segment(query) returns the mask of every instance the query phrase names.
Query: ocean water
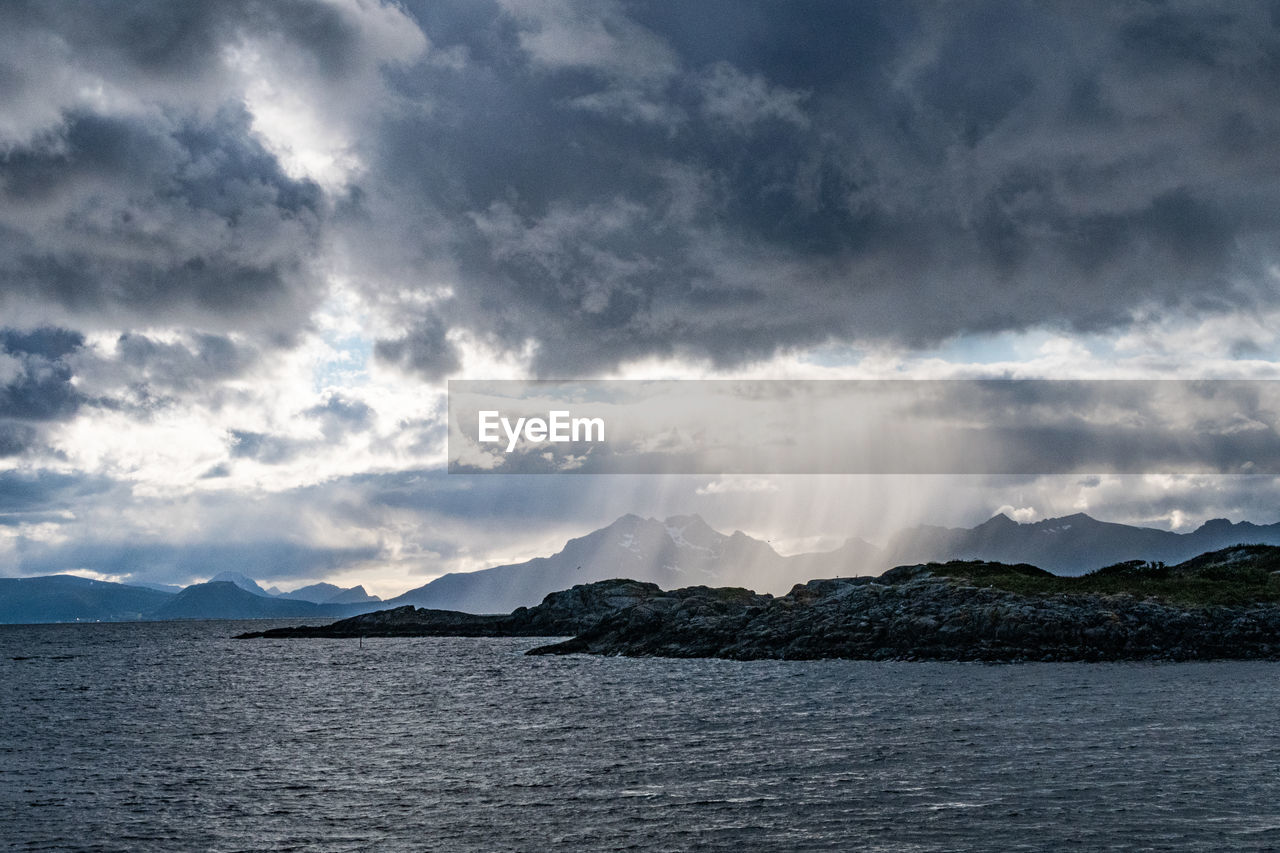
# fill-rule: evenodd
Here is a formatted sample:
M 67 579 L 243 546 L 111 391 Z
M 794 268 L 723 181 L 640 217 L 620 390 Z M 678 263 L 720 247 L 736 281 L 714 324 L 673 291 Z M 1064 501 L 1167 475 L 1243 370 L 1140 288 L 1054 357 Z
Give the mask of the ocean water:
M 1280 665 L 1260 663 L 1006 665 L 848 662 L 747 662 L 521 656 L 529 639 L 381 639 L 238 641 L 230 639 L 246 622 L 0 626 L 0 842 L 12 850 L 604 851 L 609 850 L 1255 850 L 1280 849 Z

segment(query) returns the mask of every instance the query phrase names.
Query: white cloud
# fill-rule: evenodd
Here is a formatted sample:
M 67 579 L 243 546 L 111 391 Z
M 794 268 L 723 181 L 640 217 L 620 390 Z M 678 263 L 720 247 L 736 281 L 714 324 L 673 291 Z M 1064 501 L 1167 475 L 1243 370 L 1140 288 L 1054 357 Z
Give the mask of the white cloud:
M 665 81 L 678 71 L 679 61 L 673 50 L 656 34 L 631 20 L 617 2 L 583 2 L 579 0 L 499 0 L 505 11 L 521 24 L 520 45 L 537 65 L 546 69 L 583 68 L 599 71 L 613 77 L 631 81 Z
M 774 482 L 766 479 L 746 478 L 726 478 L 709 482 L 695 490 L 696 495 L 744 494 L 778 492 L 778 485 Z
M 1030 506 L 1016 508 L 1009 504 L 1005 504 L 998 508 L 994 514 L 1005 514 L 1013 520 L 1020 523 L 1027 523 L 1035 521 L 1038 516 L 1036 509 Z
M 785 122 L 804 129 L 810 124 L 802 106 L 807 97 L 807 93 L 772 85 L 760 74 L 746 74 L 727 62 L 719 62 L 709 68 L 698 83 L 704 99 L 703 108 L 714 119 L 725 122 L 741 132 L 748 130 L 757 123 L 771 119 Z
M 328 0 L 358 34 L 358 43 L 346 58 L 349 66 L 341 78 L 317 74 L 307 56 L 292 49 L 278 37 L 244 31 L 239 42 L 226 46 L 223 58 L 238 80 L 244 102 L 253 117 L 253 129 L 291 177 L 312 179 L 333 193 L 348 185 L 364 168 L 358 145 L 367 122 L 390 100 L 380 78 L 384 66 L 409 64 L 425 56 L 430 44 L 415 22 L 400 7 L 362 0 Z

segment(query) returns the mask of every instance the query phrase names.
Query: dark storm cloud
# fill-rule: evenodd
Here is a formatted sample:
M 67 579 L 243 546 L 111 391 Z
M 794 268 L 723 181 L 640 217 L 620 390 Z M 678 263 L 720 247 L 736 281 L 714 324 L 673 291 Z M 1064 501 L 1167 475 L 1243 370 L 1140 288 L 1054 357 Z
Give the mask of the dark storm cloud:
M 75 330 L 46 327 L 29 330 L 9 329 L 0 329 L 0 349 L 15 354 L 40 357 L 47 360 L 60 359 L 82 347 L 84 343 L 84 336 Z
M 430 315 L 419 319 L 403 337 L 377 341 L 374 353 L 382 360 L 399 365 L 432 380 L 438 379 L 460 368 L 459 354 L 456 348 L 446 337 L 448 328 L 438 316 Z
M 0 512 L 11 518 L 23 519 L 29 513 L 45 513 L 68 508 L 77 504 L 89 496 L 100 495 L 115 487 L 107 478 L 73 474 L 61 474 L 48 471 L 29 472 L 13 471 L 0 472 Z
M 323 404 L 312 407 L 299 414 L 318 423 L 324 440 L 295 438 L 283 435 L 245 430 L 233 430 L 229 432 L 229 453 L 232 458 L 250 459 L 268 465 L 287 463 L 304 453 L 324 453 L 327 445 L 338 445 L 348 436 L 368 430 L 373 424 L 376 412 L 361 401 L 348 399 L 339 394 L 331 394 Z M 202 475 L 207 478 L 226 476 L 230 470 L 224 465 L 219 465 Z
M 239 344 L 224 336 L 196 333 L 189 342 L 169 342 L 158 341 L 141 334 L 124 334 L 115 343 L 119 366 L 126 372 L 128 380 L 175 390 L 190 390 L 210 381 L 226 380 L 240 376 L 257 361 L 257 354 L 253 349 Z
M 339 441 L 346 434 L 363 431 L 371 426 L 375 414 L 372 408 L 358 400 L 352 400 L 336 393 L 330 395 L 323 404 L 308 409 L 303 414 L 318 421 L 326 440 L 333 442 Z
M 187 583 L 193 578 L 205 578 L 226 570 L 238 571 L 260 580 L 277 580 L 321 575 L 376 556 L 378 548 L 322 548 L 281 541 L 201 542 L 177 545 L 164 543 L 124 544 L 117 542 L 81 541 L 67 545 L 27 542 L 19 559 L 21 573 L 32 575 L 59 573 L 71 568 L 84 569 L 110 575 L 123 575 L 139 581 Z
M 318 187 L 286 178 L 274 158 L 249 137 L 248 117 L 230 109 L 205 122 L 189 117 L 105 117 L 83 113 L 68 116 L 60 130 L 9 151 L 0 162 L 0 294 L 29 303 L 51 302 L 68 313 L 130 324 L 161 321 L 198 322 L 208 325 L 290 330 L 305 318 L 305 308 L 313 299 L 301 279 L 306 256 L 318 237 Z
M 379 63 L 353 7 L 300 2 L 6 4 L 0 21 L 13 50 L 3 89 L 18 128 L 0 163 L 0 287 L 9 298 L 127 327 L 163 321 L 215 330 L 243 328 L 288 342 L 320 299 L 323 283 L 310 268 L 332 236 L 349 249 L 358 284 L 401 323 L 376 344 L 378 357 L 434 380 L 460 369 L 455 330 L 515 353 L 535 343 L 539 373 L 573 375 L 652 355 L 705 356 L 722 365 L 828 339 L 928 344 L 955 334 L 1046 326 L 1102 331 L 1144 310 L 1210 313 L 1274 305 L 1275 239 L 1280 228 L 1280 31 L 1272 4 L 1165 4 L 885 3 L 431 2 L 408 7 L 432 45 L 415 65 L 382 64 L 383 93 L 341 89 Z M 335 219 L 316 185 L 290 178 L 257 140 L 226 57 L 249 37 L 276 48 L 307 91 L 336 93 L 324 110 L 358 119 L 353 151 L 365 168 L 336 196 Z M 63 92 L 62 67 L 136 94 L 146 109 L 111 111 L 81 99 L 41 125 L 40 93 Z M 41 43 L 58 47 L 40 68 L 14 64 Z M 398 296 L 426 285 L 451 297 L 427 300 Z
M 956 334 L 1050 325 L 1095 331 L 1126 323 L 1139 310 L 1207 313 L 1275 305 L 1275 243 L 1280 227 L 1280 29 L 1269 4 L 802 3 L 772 4 L 550 3 L 493 6 L 444 2 L 410 7 L 435 45 L 467 58 L 460 66 L 424 65 L 392 77 L 404 97 L 430 99 L 431 110 L 390 116 L 368 139 L 369 189 L 397 201 L 393 209 L 437 224 L 414 237 L 425 256 L 447 254 L 456 265 L 459 286 L 404 337 L 382 342 L 382 355 L 435 376 L 452 360 L 435 316 L 518 350 L 535 340 L 542 374 L 580 374 L 646 355 L 688 354 L 727 363 L 829 338 L 927 343 Z
M 537 374 L 580 377 L 649 356 L 704 357 L 721 366 L 827 340 L 925 345 L 955 334 L 1029 328 L 1115 330 L 1140 310 L 1197 315 L 1276 308 L 1280 212 L 1280 13 L 1274 3 L 752 2 L 407 0 L 430 45 L 398 44 L 388 32 L 413 29 L 371 3 L 273 0 L 76 2 L 0 2 L 0 323 L 25 327 L 0 333 L 0 457 L 26 463 L 67 420 L 104 407 L 145 417 L 160 406 L 254 404 L 258 369 L 307 331 L 333 277 L 366 298 L 378 359 L 433 381 L 458 373 L 468 339 L 517 355 L 534 346 Z M 372 553 L 297 549 L 278 531 L 313 507 L 371 530 L 409 518 L 442 519 L 441 531 L 475 520 L 534 532 L 570 518 L 592 523 L 669 499 L 665 479 L 541 478 L 515 489 L 509 479 L 412 472 L 351 478 L 248 506 L 241 492 L 220 494 L 228 521 L 202 538 L 247 540 L 242 547 L 106 544 L 98 523 L 120 504 L 143 509 L 120 523 L 122 540 L 164 518 L 171 505 L 132 497 L 124 484 L 11 472 L 0 476 L 0 524 L 58 521 L 64 511 L 96 510 L 67 546 L 29 542 L 22 565 L 46 572 L 81 565 L 116 574 L 140 566 L 157 580 L 236 566 L 265 576 L 351 565 Z M 278 465 L 372 428 L 377 415 L 353 397 L 335 396 L 297 414 L 324 439 L 242 430 L 227 435 L 228 459 L 200 461 L 208 487 L 221 487 L 245 460 Z M 1218 446 L 1131 437 L 1140 458 L 1220 461 L 1276 446 L 1274 429 L 1231 432 Z M 353 158 L 351 173 L 319 187 L 276 156 L 295 142 Z M 1265 514 L 1275 481 L 1265 487 L 1177 491 L 1173 500 Z M 1106 435 L 1068 421 L 1052 439 L 1085 457 Z M 399 427 L 422 438 L 411 453 L 439 450 L 444 428 L 432 419 Z M 249 89 L 260 83 L 281 112 L 274 137 Z M 130 330 L 111 346 L 85 346 L 85 333 Z M 444 532 L 422 534 L 431 551 L 453 554 Z M 279 499 L 288 509 L 262 523 L 261 508 Z M 1259 346 L 1247 337 L 1225 343 L 1242 355 Z M 999 420 L 999 403 L 987 400 L 985 424 Z M 1246 400 L 1238 410 L 1273 426 Z
M 18 456 L 37 445 L 37 434 L 35 429 L 26 424 L 0 420 L 0 458 Z
M 50 425 L 75 419 L 87 407 L 124 412 L 145 419 L 156 409 L 175 405 L 179 394 L 207 394 L 211 384 L 242 375 L 257 360 L 257 351 L 223 336 L 195 332 L 172 344 L 137 334 L 124 334 L 117 340 L 115 351 L 104 356 L 84 347 L 84 335 L 71 330 L 45 327 L 32 330 L 0 329 L 0 385 L 0 456 L 15 456 L 43 446 L 42 435 Z M 86 393 L 85 386 L 98 390 Z
M 254 127 L 248 90 L 269 73 L 283 100 L 323 92 L 330 104 L 317 104 L 317 116 L 345 100 L 362 103 L 367 93 L 351 91 L 377 69 L 388 16 L 375 7 L 300 0 L 233 0 L 221 3 L 115 2 L 74 4 L 20 0 L 0 7 L 0 311 L 87 328 L 195 327 L 213 332 L 240 331 L 266 345 L 289 345 L 305 326 L 327 283 L 318 269 L 327 205 L 317 184 L 288 175 Z
M 336 5 L 308 0 L 227 0 L 217 3 L 173 3 L 162 0 L 135 0 L 77 4 L 32 0 L 15 0 L 0 7 L 0 22 L 7 31 L 41 41 L 49 49 L 64 46 L 76 62 L 103 75 L 138 86 L 200 85 L 219 75 L 223 68 L 222 51 L 244 34 L 274 34 L 284 42 L 302 48 L 311 59 L 315 73 L 323 77 L 340 77 L 357 51 L 357 33 Z M 11 88 L 8 97 L 39 93 L 48 82 L 4 62 Z
M 16 457 L 44 447 L 44 433 L 50 424 L 71 420 L 87 401 L 81 391 L 72 382 L 74 371 L 67 358 L 79 352 L 84 343 L 83 335 L 70 330 L 46 327 L 32 330 L 0 329 L 0 458 Z

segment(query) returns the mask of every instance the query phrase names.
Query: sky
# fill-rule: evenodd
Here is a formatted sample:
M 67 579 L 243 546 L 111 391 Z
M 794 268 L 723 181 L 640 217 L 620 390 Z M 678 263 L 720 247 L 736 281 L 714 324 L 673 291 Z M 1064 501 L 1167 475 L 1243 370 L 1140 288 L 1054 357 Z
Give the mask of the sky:
M 1214 516 L 1268 523 L 1280 520 L 1280 483 L 1269 475 L 929 476 L 470 476 L 445 473 L 445 381 L 452 378 L 880 378 L 1275 379 L 1280 370 L 1280 3 L 676 2 L 274 0 L 66 3 L 0 3 L 0 576 L 69 572 L 114 580 L 186 583 L 234 569 L 286 589 L 321 579 L 391 595 L 440 575 L 542 555 L 626 512 L 662 516 L 696 511 L 722 530 L 741 529 L 794 553 L 860 535 L 877 542 L 909 523 L 974 524 L 1001 510 L 1022 521 L 1081 511 L 1106 519 L 1186 531 Z M 1250 426 L 1273 436 L 1275 418 Z

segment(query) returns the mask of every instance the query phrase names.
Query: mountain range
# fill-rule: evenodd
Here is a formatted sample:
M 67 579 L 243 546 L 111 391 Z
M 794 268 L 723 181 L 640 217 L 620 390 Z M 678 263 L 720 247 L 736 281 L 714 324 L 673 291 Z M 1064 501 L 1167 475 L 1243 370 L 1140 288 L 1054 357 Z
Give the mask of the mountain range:
M 156 584 L 124 584 L 88 579 L 73 575 L 58 575 L 24 578 L 0 578 L 0 624 L 99 621 L 143 621 L 184 619 L 343 618 L 376 609 L 379 599 L 366 593 L 362 586 L 345 589 L 329 584 L 317 584 L 287 593 L 271 592 L 241 573 L 224 571 L 210 580 L 183 588 Z
M 1173 563 L 1239 543 L 1280 545 L 1280 523 L 1265 526 L 1216 518 L 1188 534 L 1099 521 L 1084 513 L 1032 523 L 1018 523 L 1002 513 L 973 528 L 911 527 L 896 533 L 883 548 L 855 537 L 833 551 L 781 556 L 766 542 L 737 531 L 727 535 L 713 529 L 698 515 L 672 517 L 663 521 L 626 514 L 609 526 L 572 540 L 556 555 L 469 573 L 450 573 L 383 603 L 387 607 L 406 605 L 481 613 L 499 613 L 537 604 L 546 594 L 580 584 L 620 577 L 652 582 L 666 590 L 695 585 L 744 587 L 777 595 L 811 579 L 878 574 L 894 566 L 955 559 L 1031 563 L 1057 574 L 1075 575 L 1132 558 Z
M 1197 555 L 1242 543 L 1280 545 L 1280 523 L 1265 525 L 1214 519 L 1187 534 L 1106 522 L 1081 514 L 1021 524 L 1001 513 L 973 528 L 918 526 L 898 531 L 883 548 L 855 537 L 832 551 L 783 556 L 767 542 L 737 531 L 725 535 L 696 515 L 675 516 L 662 520 L 627 514 L 605 527 L 569 541 L 557 554 L 469 573 L 450 573 L 384 602 L 358 586 L 346 589 L 322 582 L 283 594 L 237 572 L 225 572 L 179 591 L 157 585 L 125 585 L 64 575 L 0 580 L 0 623 L 75 621 L 126 621 L 143 619 L 338 618 L 404 605 L 479 613 L 503 613 L 537 604 L 549 593 L 586 583 L 622 577 L 655 584 L 664 589 L 698 586 L 740 586 L 777 595 L 812 579 L 878 574 L 894 566 L 955 559 L 1034 564 L 1057 574 L 1076 575 L 1104 566 L 1135 559 L 1177 563 Z
M 1184 533 L 1099 521 L 1084 513 L 1021 524 L 1001 513 L 974 528 L 912 527 L 893 535 L 881 556 L 880 568 L 937 560 L 959 559 L 1032 564 L 1057 574 L 1078 575 L 1094 569 L 1133 559 L 1177 563 L 1197 555 L 1238 544 L 1280 544 L 1280 523 L 1259 525 L 1248 522 L 1233 523 L 1226 519 L 1211 519 L 1193 531 Z
M 378 596 L 368 594 L 362 586 L 346 588 L 323 582 L 306 586 L 284 593 L 274 586 L 265 590 L 254 580 L 239 572 L 226 571 L 213 576 L 208 582 L 228 582 L 249 593 L 262 597 L 309 602 L 315 604 L 358 604 L 375 603 L 381 601 Z
M 358 605 L 356 609 L 340 605 L 322 605 L 303 600 L 287 599 L 255 594 L 230 581 L 212 581 L 189 586 L 171 597 L 149 615 L 149 619 L 160 620 L 189 619 L 247 619 L 270 618 L 338 618 L 364 611 Z
M 697 585 L 718 586 L 732 585 L 764 590 L 782 589 L 811 578 L 856 573 L 879 558 L 878 548 L 862 540 L 851 540 L 834 552 L 781 556 L 768 543 L 737 531 L 727 535 L 710 527 L 699 515 L 676 516 L 661 520 L 628 514 L 603 528 L 570 541 L 555 555 L 468 573 L 450 573 L 383 603 L 388 607 L 407 605 L 485 613 L 499 613 L 537 604 L 547 593 L 580 584 L 621 577 L 654 583 L 665 589 Z

